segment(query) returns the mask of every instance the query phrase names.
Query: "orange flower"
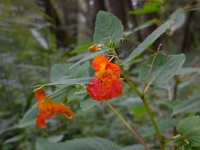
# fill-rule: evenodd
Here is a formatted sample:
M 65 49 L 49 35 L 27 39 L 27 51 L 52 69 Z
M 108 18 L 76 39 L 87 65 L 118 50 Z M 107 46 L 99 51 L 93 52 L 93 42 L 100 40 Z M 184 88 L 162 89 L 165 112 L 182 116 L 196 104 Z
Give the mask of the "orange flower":
M 88 50 L 90 52 L 96 52 L 98 49 L 96 45 L 93 45 L 89 47 Z
M 96 52 L 102 50 L 103 44 L 94 44 L 96 45 L 92 45 L 88 48 L 88 52 Z
M 120 81 L 120 71 L 119 66 L 115 65 L 117 64 L 110 63 L 108 59 L 106 57 L 102 56 L 98 56 L 93 60 L 92 65 L 93 69 L 96 71 L 95 75 L 95 79 L 89 82 L 86 88 L 87 91 L 90 96 L 91 97 L 95 100 L 106 100 L 110 99 L 114 97 L 120 96 L 122 93 L 122 84 Z
M 92 66 L 95 71 L 97 71 L 104 70 L 107 64 L 110 63 L 108 59 L 105 57 L 100 55 L 100 56 L 95 57 L 95 58 L 92 63 Z
M 39 109 L 39 113 L 36 120 L 36 126 L 39 128 L 45 128 L 45 123 L 46 119 L 50 118 L 51 117 L 57 113 L 62 113 L 66 118 L 70 120 L 74 118 L 74 113 L 67 107 L 59 103 L 55 102 L 53 102 L 50 98 L 45 96 L 45 93 L 42 88 L 39 88 L 34 91 L 34 96 L 37 101 L 38 101 L 37 108 Z

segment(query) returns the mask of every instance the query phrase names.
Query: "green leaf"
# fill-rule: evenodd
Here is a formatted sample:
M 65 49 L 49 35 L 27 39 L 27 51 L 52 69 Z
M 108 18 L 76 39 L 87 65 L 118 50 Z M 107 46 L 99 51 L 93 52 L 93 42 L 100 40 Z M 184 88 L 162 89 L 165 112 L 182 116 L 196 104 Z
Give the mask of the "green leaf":
M 67 103 L 70 103 L 75 97 L 76 87 L 74 86 L 70 86 L 68 87 L 67 96 Z
M 30 31 L 35 39 L 37 42 L 38 40 L 38 42 L 43 48 L 47 50 L 49 47 L 47 41 L 45 39 L 37 29 L 30 29 Z
M 89 54 L 82 59 L 77 62 L 70 67 L 68 68 L 71 69 L 85 61 L 86 61 L 95 57 L 104 53 L 108 51 L 110 49 L 105 49 L 107 50 L 103 50 L 98 52 L 92 53 L 87 53 Z M 70 70 L 69 69 L 69 71 L 70 71 Z
M 172 115 L 174 115 L 185 112 L 190 111 L 190 110 L 193 111 L 193 108 L 200 106 L 200 95 L 197 99 L 197 97 L 195 98 L 190 100 L 186 100 L 182 102 L 181 103 L 176 105 L 173 109 L 173 111 Z
M 66 86 L 80 84 L 85 84 L 92 80 L 94 78 L 92 77 L 88 77 L 84 78 L 80 78 L 70 79 L 65 79 L 54 82 L 49 83 L 44 85 L 45 86 L 60 85 L 65 85 Z
M 200 118 L 197 116 L 191 116 L 186 118 L 181 121 L 180 122 L 177 126 L 177 132 L 182 136 L 178 138 L 180 139 L 185 139 L 181 141 L 181 140 L 179 142 L 179 146 L 186 145 L 190 147 L 199 147 L 200 145 Z
M 171 18 L 174 20 L 171 27 L 171 31 L 173 32 L 181 27 L 182 27 L 185 22 L 186 18 L 186 13 L 184 9 L 180 8 L 176 10 L 170 17 Z
M 190 76 L 190 79 L 185 81 L 186 82 L 183 82 L 179 83 L 177 97 L 177 99 L 181 100 L 185 100 L 198 99 L 200 95 L 199 93 L 200 89 L 200 79 L 198 75 L 194 75 L 196 76 L 192 76 L 192 79 Z
M 89 62 L 86 62 L 82 64 L 78 64 L 77 68 L 72 70 L 68 69 L 72 66 L 72 63 L 56 64 L 54 64 L 51 68 L 50 76 L 50 80 L 51 82 L 55 82 L 68 79 L 71 78 L 76 78 L 85 77 L 89 76 Z
M 73 54 L 77 54 L 80 53 L 84 51 L 87 51 L 88 47 L 92 45 L 92 43 L 86 43 L 82 44 L 78 46 L 69 53 Z
M 140 144 L 135 144 L 133 145 L 127 146 L 123 148 L 119 149 L 122 150 L 144 150 L 144 146 Z M 153 149 L 153 145 L 152 144 L 148 144 L 149 148 L 151 148 L 152 147 Z
M 171 25 L 173 20 L 171 19 L 167 21 L 159 27 L 148 36 L 142 43 L 137 46 L 135 50 L 133 50 L 133 51 L 124 61 L 123 59 L 123 64 L 127 63 L 132 60 L 139 56 L 140 54 L 150 47 L 151 43 L 152 45 L 154 41 L 155 42 L 165 31 L 166 33 L 166 30 L 170 28 Z
M 195 73 L 199 73 L 200 75 L 200 68 L 196 67 L 189 67 L 185 68 L 181 68 L 176 74 L 177 75 L 183 75 Z
M 132 110 L 134 114 L 134 115 L 139 117 L 143 115 L 146 111 L 145 107 L 143 105 L 141 106 L 134 106 L 132 109 Z
M 21 120 L 20 121 L 18 125 L 20 128 L 21 128 L 32 125 L 35 123 L 35 119 L 38 113 L 39 112 L 37 108 L 37 104 L 34 104 L 25 114 Z
M 48 141 L 52 142 L 53 143 L 54 143 L 58 142 L 62 140 L 64 136 L 62 133 L 61 135 L 57 135 L 48 137 Z
M 71 76 L 74 78 L 78 78 L 87 77 L 89 76 L 89 71 L 90 65 L 91 65 L 89 61 L 88 61 L 86 62 L 85 62 L 80 65 L 75 68 L 77 69 L 68 69 L 69 72 L 71 72 Z
M 149 72 L 150 68 L 154 55 L 149 56 L 147 60 L 142 64 L 139 74 L 140 79 L 143 83 L 156 85 L 160 85 L 165 83 L 169 81 L 176 73 L 182 66 L 185 60 L 185 58 L 184 54 L 175 55 L 171 55 L 167 56 L 159 52 L 154 62 L 152 67 L 151 72 Z
M 50 76 L 50 81 L 53 82 L 60 80 L 66 79 L 70 77 L 71 75 L 69 70 L 68 72 L 69 67 L 73 64 L 55 64 L 51 67 Z
M 121 22 L 117 17 L 107 12 L 101 11 L 97 14 L 97 18 L 95 24 L 95 29 L 93 39 L 94 43 L 101 43 L 108 42 L 112 42 L 117 45 L 120 41 L 122 39 L 123 31 L 123 26 Z
M 157 24 L 159 21 L 157 18 L 153 18 L 155 19 L 152 19 L 137 27 L 133 30 L 133 32 L 137 32 L 138 31 L 146 28 L 153 25 Z
M 89 97 L 87 96 L 81 101 L 80 106 L 82 111 L 86 111 L 90 109 L 99 104 L 101 103 L 98 101 L 93 100 Z
M 166 118 L 163 120 L 156 121 L 158 122 L 158 126 L 161 132 L 168 131 L 170 131 L 173 127 L 177 125 L 178 120 L 173 118 Z M 155 132 L 154 128 L 151 126 L 149 127 L 147 127 L 144 134 L 142 135 L 145 137 L 153 136 L 151 135 L 155 133 Z
M 94 137 L 90 137 L 86 138 L 83 138 L 71 140 L 65 142 L 57 143 L 52 143 L 47 140 L 43 139 L 37 139 L 36 144 L 36 150 L 56 150 L 54 149 L 61 150 L 106 150 L 119 150 L 119 147 L 110 141 L 106 139 Z
M 20 134 L 22 135 L 17 135 L 8 139 L 3 142 L 4 144 L 8 144 L 18 142 L 24 138 L 24 134 Z
M 160 1 L 151 1 L 153 2 L 148 2 L 144 3 L 144 4 L 143 8 L 130 11 L 128 12 L 131 14 L 137 15 L 150 13 L 157 12 L 159 10 L 159 6 L 163 3 Z

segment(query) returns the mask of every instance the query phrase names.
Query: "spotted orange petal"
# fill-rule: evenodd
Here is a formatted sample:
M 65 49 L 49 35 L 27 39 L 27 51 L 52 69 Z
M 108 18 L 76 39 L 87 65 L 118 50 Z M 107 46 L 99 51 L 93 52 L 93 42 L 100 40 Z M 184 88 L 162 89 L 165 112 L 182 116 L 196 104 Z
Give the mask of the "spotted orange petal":
M 95 58 L 92 63 L 92 66 L 94 70 L 99 71 L 105 68 L 105 66 L 109 63 L 110 63 L 108 59 L 104 56 L 101 55 L 96 57 Z
M 37 88 L 39 89 L 34 90 L 34 95 L 35 99 L 39 101 L 45 98 L 45 93 L 43 89 L 41 88 Z
M 120 96 L 122 93 L 122 83 L 118 80 L 113 81 L 111 85 L 105 87 L 101 80 L 97 79 L 93 79 L 95 80 L 90 81 L 87 86 L 86 89 L 88 93 L 92 99 L 100 101 L 104 100 L 108 100 L 114 97 Z
M 52 104 L 52 110 L 56 112 L 57 113 L 62 113 L 66 118 L 70 120 L 74 118 L 74 114 L 71 109 L 61 104 L 54 102 Z
M 113 82 L 115 80 L 119 80 L 120 78 L 120 74 L 119 67 L 117 65 L 110 63 L 108 63 L 105 67 L 105 69 L 98 71 L 96 71 L 95 76 L 95 78 L 97 78 L 101 80 L 108 80 L 104 82 Z
M 46 113 L 41 111 L 40 111 L 38 115 L 37 114 L 36 125 L 38 128 L 45 128 L 45 121 L 47 117 Z
M 54 102 L 49 98 L 51 97 L 47 97 L 43 98 L 43 100 L 39 101 L 38 102 L 37 107 L 39 110 L 40 111 L 37 117 L 36 122 L 36 126 L 39 128 L 45 128 L 45 120 L 49 118 L 50 118 L 57 113 L 62 113 L 66 118 L 71 120 L 72 119 L 74 118 L 74 114 L 71 110 L 71 109 L 67 107 L 62 104 L 55 102 Z
M 115 72 L 119 72 L 120 70 L 118 65 L 112 63 L 108 63 L 105 68 L 105 70 L 111 70 Z

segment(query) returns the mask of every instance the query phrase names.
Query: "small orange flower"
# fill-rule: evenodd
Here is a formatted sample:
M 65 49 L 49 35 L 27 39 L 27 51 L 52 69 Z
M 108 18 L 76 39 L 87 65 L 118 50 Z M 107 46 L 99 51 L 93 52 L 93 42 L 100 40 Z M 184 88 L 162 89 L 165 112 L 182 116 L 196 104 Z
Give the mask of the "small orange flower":
M 74 118 L 74 113 L 67 107 L 59 103 L 55 102 L 53 102 L 50 98 L 45 96 L 45 93 L 42 88 L 39 88 L 34 91 L 34 96 L 37 101 L 38 101 L 37 108 L 39 109 L 39 113 L 36 120 L 36 126 L 39 128 L 45 128 L 45 123 L 46 119 L 50 118 L 51 117 L 57 113 L 62 113 L 66 118 L 70 120 Z
M 110 62 L 109 61 L 106 57 L 102 56 L 98 56 L 93 60 L 92 65 L 93 69 L 96 71 L 95 75 L 95 79 L 89 82 L 86 88 L 87 91 L 90 96 L 91 97 L 95 100 L 106 100 L 110 99 L 114 97 L 120 96 L 122 93 L 122 84 L 120 80 L 120 71 L 119 66 Z
M 98 49 L 96 45 L 93 45 L 89 47 L 88 50 L 90 52 L 96 52 Z
M 103 44 L 94 44 L 96 45 L 91 45 L 88 49 L 89 52 L 96 52 L 102 50 Z

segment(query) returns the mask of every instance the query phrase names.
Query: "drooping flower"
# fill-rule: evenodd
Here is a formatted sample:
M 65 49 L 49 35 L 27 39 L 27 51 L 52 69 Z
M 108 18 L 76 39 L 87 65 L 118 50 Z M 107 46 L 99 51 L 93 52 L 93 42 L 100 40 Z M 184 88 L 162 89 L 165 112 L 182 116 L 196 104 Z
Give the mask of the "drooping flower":
M 36 126 L 39 128 L 45 128 L 45 123 L 46 119 L 50 118 L 51 117 L 57 113 L 62 113 L 66 118 L 70 120 L 74 118 L 74 114 L 71 110 L 71 109 L 67 107 L 62 104 L 52 101 L 50 97 L 45 96 L 45 93 L 43 89 L 41 88 L 39 88 L 34 91 L 34 96 L 37 101 L 38 101 L 37 105 L 38 111 L 39 109 L 39 114 L 37 116 L 36 122 Z
M 104 100 L 108 100 L 114 97 L 120 96 L 122 93 L 122 84 L 120 80 L 120 70 L 118 65 L 112 63 L 104 56 L 96 56 L 92 63 L 92 68 L 96 71 L 95 74 L 95 79 L 89 82 L 86 88 L 87 91 L 91 98 L 95 99 L 93 100 L 97 100 L 101 101 Z

